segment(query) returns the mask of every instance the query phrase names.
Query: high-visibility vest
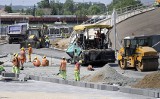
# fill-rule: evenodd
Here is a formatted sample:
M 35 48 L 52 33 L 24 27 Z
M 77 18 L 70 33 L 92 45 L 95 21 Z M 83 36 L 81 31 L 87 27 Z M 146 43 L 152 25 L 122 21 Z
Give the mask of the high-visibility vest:
M 39 67 L 41 64 L 39 60 L 37 59 L 33 61 L 33 65 L 37 67 Z
M 20 65 L 18 57 L 14 57 L 12 61 L 12 62 L 14 66 L 19 67 Z
M 25 59 L 26 58 L 25 51 L 21 50 L 23 51 L 20 51 L 20 59 Z
M 49 65 L 49 61 L 45 58 L 43 59 L 42 60 L 42 66 L 48 66 Z
M 62 60 L 61 63 L 61 68 L 59 69 L 63 70 L 66 70 L 67 61 L 66 60 Z

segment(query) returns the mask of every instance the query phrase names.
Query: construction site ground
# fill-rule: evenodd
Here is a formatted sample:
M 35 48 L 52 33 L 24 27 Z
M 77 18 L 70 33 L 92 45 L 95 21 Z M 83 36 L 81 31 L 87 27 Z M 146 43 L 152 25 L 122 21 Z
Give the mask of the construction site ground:
M 136 83 L 140 82 L 145 76 L 145 75 L 150 74 L 155 72 L 156 71 L 144 72 L 140 72 L 136 71 L 133 69 L 126 70 L 122 70 L 118 67 L 117 63 L 109 63 L 102 67 L 93 66 L 95 67 L 95 71 L 88 71 L 86 66 L 81 66 L 81 72 L 80 74 L 82 83 L 83 82 L 91 82 L 101 84 L 114 85 L 119 86 L 123 86 L 130 87 L 136 85 Z M 54 48 L 46 49 L 48 48 L 44 48 L 40 49 L 33 49 L 34 54 L 32 56 L 33 59 L 36 55 L 41 61 L 43 56 L 44 55 L 48 56 L 47 58 L 49 59 L 50 65 L 46 67 L 34 67 L 32 63 L 27 61 L 24 65 L 25 69 L 20 72 L 27 75 L 32 75 L 44 77 L 48 77 L 60 79 L 62 78 L 58 75 L 56 74 L 59 72 L 59 68 L 61 59 L 63 56 L 67 58 L 69 58 L 69 56 L 63 51 L 58 50 L 54 50 Z M 12 55 L 8 53 L 7 57 L 0 58 L 2 59 L 0 60 L 6 63 L 2 64 L 5 66 L 6 72 L 11 72 L 12 68 L 12 62 L 11 64 Z M 67 63 L 67 80 L 75 81 L 74 80 L 74 64 Z M 158 88 L 148 88 L 152 90 L 158 90 L 159 92 L 160 87 L 156 87 Z M 153 85 L 155 84 L 153 83 L 152 83 Z M 97 99 L 99 99 L 98 97 Z M 160 76 L 160 73 L 159 74 Z

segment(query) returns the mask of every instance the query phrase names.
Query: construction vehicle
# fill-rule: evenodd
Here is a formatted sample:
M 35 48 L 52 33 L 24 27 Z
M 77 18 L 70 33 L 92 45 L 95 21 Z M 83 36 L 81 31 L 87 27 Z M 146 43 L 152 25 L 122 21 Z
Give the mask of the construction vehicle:
M 26 47 L 28 47 L 28 44 L 31 44 L 33 48 L 41 48 L 45 47 L 45 35 L 43 33 L 41 28 L 35 27 L 29 27 L 29 28 L 26 32 L 28 38 L 21 43 L 21 46 Z
M 9 38 L 9 40 L 8 38 L 9 44 L 15 43 L 18 44 L 24 40 L 27 39 L 26 31 L 28 30 L 29 26 L 29 24 L 27 23 L 19 23 L 12 25 L 8 25 L 8 30 L 7 28 L 8 33 L 7 34 Z
M 78 25 L 73 28 L 74 30 L 70 37 L 70 39 L 71 39 L 68 47 L 66 51 L 66 52 L 71 58 L 71 63 L 75 63 L 79 60 L 82 60 L 82 65 L 94 65 L 101 66 L 108 63 L 109 62 L 115 62 L 115 51 L 111 49 L 111 42 L 109 38 L 110 29 L 111 31 L 112 27 L 109 25 L 98 25 L 90 24 L 86 24 L 84 25 Z M 76 59 L 75 61 L 74 56 L 75 50 L 78 55 Z M 97 32 L 99 32 L 99 37 L 96 36 Z
M 149 46 L 150 41 L 149 36 L 133 36 L 129 37 L 125 37 L 123 41 L 123 46 L 118 52 L 118 57 L 117 55 L 118 63 L 119 67 L 122 69 L 132 68 L 136 68 L 139 71 L 152 71 L 157 70 L 159 65 L 158 61 L 159 55 L 158 57 L 158 52 L 153 48 Z

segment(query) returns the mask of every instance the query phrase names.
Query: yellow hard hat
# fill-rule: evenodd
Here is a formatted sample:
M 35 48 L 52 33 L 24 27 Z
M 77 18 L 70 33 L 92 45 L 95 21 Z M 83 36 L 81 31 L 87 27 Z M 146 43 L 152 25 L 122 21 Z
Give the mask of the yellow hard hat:
M 18 57 L 18 54 L 14 53 L 13 55 L 16 57 Z
M 46 58 L 46 56 L 43 56 L 43 58 Z
M 29 47 L 31 44 L 28 44 Z
M 24 47 L 22 47 L 21 50 L 24 50 Z
M 79 63 L 82 63 L 82 60 L 79 60 Z
M 16 54 L 15 57 L 18 57 L 18 54 Z
M 12 55 L 15 56 L 17 54 L 15 53 Z

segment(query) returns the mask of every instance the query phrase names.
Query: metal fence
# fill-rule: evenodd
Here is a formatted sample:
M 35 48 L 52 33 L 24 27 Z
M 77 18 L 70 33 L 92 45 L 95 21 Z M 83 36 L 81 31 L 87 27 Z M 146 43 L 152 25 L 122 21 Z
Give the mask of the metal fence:
M 155 9 L 154 8 L 154 2 L 146 2 L 145 5 L 140 4 L 136 5 L 132 5 L 122 8 L 116 9 L 117 16 L 116 23 L 118 23 L 128 18 L 141 13 Z M 84 24 L 90 23 L 92 24 L 94 23 L 99 24 L 105 21 L 106 21 L 105 25 L 106 24 L 112 25 L 111 19 L 113 11 L 108 11 L 108 12 L 98 15 L 95 16 L 97 17 L 94 16 L 90 19 L 83 23 Z M 101 16 L 106 16 L 104 17 Z

